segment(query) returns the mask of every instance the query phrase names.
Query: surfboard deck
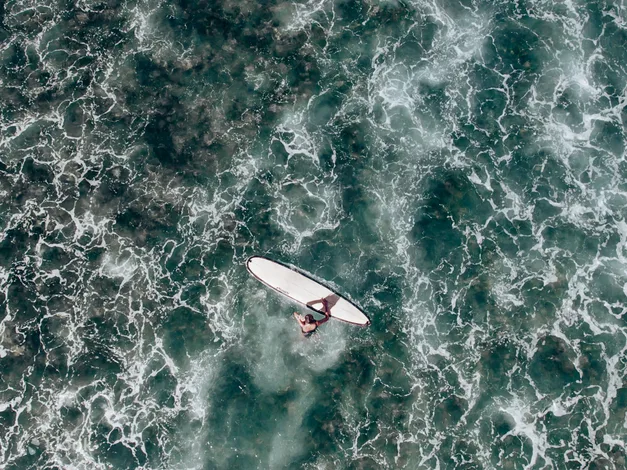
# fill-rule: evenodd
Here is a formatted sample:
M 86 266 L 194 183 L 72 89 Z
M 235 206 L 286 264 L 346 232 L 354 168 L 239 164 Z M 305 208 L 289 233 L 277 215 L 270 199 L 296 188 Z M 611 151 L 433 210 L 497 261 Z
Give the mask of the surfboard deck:
M 294 301 L 319 313 L 323 313 L 321 299 L 328 299 L 330 317 L 359 326 L 368 326 L 371 320 L 355 305 L 340 295 L 301 271 L 278 262 L 259 256 L 253 256 L 247 260 L 246 266 L 251 275 L 267 286 Z

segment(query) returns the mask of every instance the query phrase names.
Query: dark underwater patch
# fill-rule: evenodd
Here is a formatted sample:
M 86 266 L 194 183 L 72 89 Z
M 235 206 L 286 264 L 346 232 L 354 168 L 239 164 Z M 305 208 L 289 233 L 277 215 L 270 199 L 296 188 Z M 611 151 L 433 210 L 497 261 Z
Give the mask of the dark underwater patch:
M 575 368 L 571 359 L 573 354 L 562 339 L 552 336 L 547 336 L 539 340 L 537 347 L 539 347 L 530 365 L 530 374 L 539 390 L 545 393 L 556 394 L 558 395 L 565 391 L 566 387 L 574 385 L 580 378 L 579 374 Z

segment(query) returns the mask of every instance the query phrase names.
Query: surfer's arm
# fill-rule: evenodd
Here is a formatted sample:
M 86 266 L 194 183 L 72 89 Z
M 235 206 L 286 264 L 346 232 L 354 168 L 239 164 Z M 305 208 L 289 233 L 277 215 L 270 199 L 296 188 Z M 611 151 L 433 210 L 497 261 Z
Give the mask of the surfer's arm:
M 323 308 L 323 312 L 325 316 L 325 322 L 330 316 L 328 302 L 326 299 L 322 299 Z
M 304 324 L 303 319 L 302 321 L 300 314 L 299 316 L 298 312 L 294 312 L 293 315 L 294 317 L 301 325 Z
M 316 321 L 316 325 L 319 326 L 324 323 L 328 321 L 330 317 L 328 314 L 325 314 L 325 317 L 321 319 Z

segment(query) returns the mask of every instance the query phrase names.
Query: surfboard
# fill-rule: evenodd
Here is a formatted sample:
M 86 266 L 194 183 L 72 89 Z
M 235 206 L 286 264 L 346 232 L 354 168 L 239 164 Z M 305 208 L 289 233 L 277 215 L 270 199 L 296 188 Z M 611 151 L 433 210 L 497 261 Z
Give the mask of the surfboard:
M 267 286 L 294 301 L 319 313 L 323 312 L 322 298 L 326 299 L 329 307 L 329 312 L 331 317 L 345 322 L 361 326 L 367 326 L 371 323 L 368 318 L 358 307 L 348 300 L 321 283 L 315 280 L 309 275 L 297 269 L 260 256 L 253 256 L 247 260 L 246 266 L 251 275 Z

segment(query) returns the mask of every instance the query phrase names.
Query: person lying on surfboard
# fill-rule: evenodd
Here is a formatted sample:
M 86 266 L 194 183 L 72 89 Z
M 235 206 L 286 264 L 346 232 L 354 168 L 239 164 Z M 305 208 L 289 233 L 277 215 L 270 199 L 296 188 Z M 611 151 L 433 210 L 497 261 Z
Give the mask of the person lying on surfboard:
M 298 322 L 304 336 L 306 337 L 311 336 L 318 327 L 322 324 L 329 320 L 330 316 L 327 299 L 323 299 L 310 302 L 306 305 L 312 305 L 321 302 L 323 305 L 323 314 L 326 316 L 320 320 L 315 320 L 312 314 L 300 315 L 297 311 L 293 314 L 295 318 Z

